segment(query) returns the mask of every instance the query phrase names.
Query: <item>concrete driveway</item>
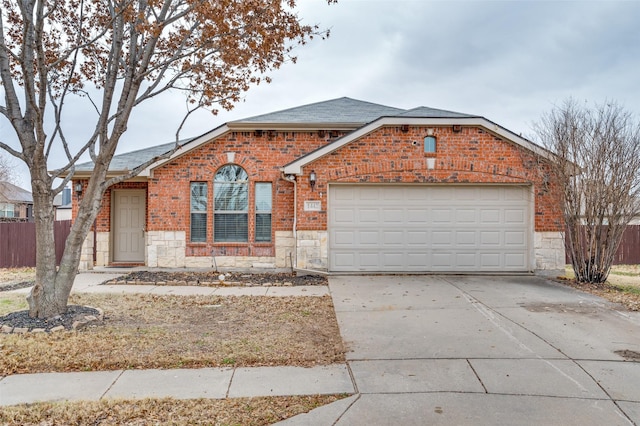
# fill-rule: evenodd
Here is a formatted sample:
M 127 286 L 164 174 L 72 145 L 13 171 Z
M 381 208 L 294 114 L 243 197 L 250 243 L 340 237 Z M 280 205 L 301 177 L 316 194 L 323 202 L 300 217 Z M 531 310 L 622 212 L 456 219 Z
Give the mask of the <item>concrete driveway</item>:
M 347 358 L 357 395 L 323 408 L 325 417 L 312 412 L 305 418 L 290 419 L 290 424 L 370 425 L 374 424 L 517 425 L 619 425 L 640 424 L 640 359 L 631 360 L 635 353 L 640 357 L 640 313 L 617 312 L 616 307 L 601 299 L 537 277 L 525 276 L 338 276 L 330 278 L 330 287 L 342 336 L 347 346 Z

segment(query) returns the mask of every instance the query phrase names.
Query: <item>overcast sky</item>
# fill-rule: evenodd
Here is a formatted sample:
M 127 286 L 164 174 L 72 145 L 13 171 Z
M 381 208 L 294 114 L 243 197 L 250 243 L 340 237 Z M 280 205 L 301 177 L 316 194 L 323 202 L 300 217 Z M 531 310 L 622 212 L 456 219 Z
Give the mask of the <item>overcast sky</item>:
M 466 1 L 340 0 L 338 4 L 329 6 L 323 0 L 300 0 L 299 15 L 305 22 L 331 29 L 331 37 L 324 41 L 317 39 L 297 49 L 298 64 L 287 64 L 271 74 L 274 83 L 252 88 L 232 112 L 221 111 L 216 117 L 206 112 L 199 113 L 189 122 L 181 137 L 198 135 L 228 121 L 301 105 L 345 96 L 405 109 L 424 106 L 480 115 L 524 136 L 532 136 L 532 125 L 543 113 L 570 96 L 587 102 L 615 100 L 635 114 L 640 114 L 640 1 Z M 169 94 L 136 111 L 118 150 L 121 153 L 173 140 L 183 106 L 182 96 Z M 86 119 L 85 108 L 77 111 L 78 127 Z M 21 185 L 29 190 L 28 175 L 22 170 Z M 9 130 L 8 123 L 0 123 L 2 135 Z

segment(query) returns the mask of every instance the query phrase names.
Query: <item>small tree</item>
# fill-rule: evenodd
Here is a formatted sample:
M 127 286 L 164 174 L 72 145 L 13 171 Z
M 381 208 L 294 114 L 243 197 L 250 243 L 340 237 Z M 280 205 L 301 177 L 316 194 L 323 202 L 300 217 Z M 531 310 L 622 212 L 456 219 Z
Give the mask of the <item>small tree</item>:
M 640 213 L 640 124 L 630 113 L 613 101 L 590 108 L 571 99 L 546 114 L 536 126 L 537 134 L 544 145 L 559 157 L 553 165 L 553 178 L 559 186 L 565 226 L 565 245 L 578 282 L 601 283 L 606 281 L 624 230 L 632 218 Z
M 122 176 L 107 177 L 108 168 L 134 108 L 142 103 L 171 89 L 184 91 L 188 101 L 183 122 L 197 108 L 213 108 L 214 103 L 229 110 L 250 86 L 270 79 L 264 73 L 277 68 L 287 60 L 295 60 L 290 53 L 295 43 L 304 43 L 315 34 L 328 35 L 315 27 L 302 24 L 295 12 L 296 0 L 0 0 L 0 79 L 4 96 L 0 112 L 11 124 L 20 143 L 17 149 L 0 140 L 0 147 L 27 164 L 30 172 L 36 227 L 36 282 L 28 298 L 31 316 L 45 318 L 64 313 L 79 263 L 82 245 L 99 210 L 103 194 L 112 185 L 132 178 L 154 161 L 157 157 Z M 93 173 L 86 186 L 58 270 L 55 257 L 53 200 L 73 176 L 76 162 L 87 152 L 94 164 Z M 95 115 L 95 123 L 83 123 L 91 134 L 76 150 L 67 137 L 69 127 L 79 124 L 64 121 L 65 102 L 72 95 L 84 96 Z M 50 152 L 65 152 L 67 163 L 52 171 L 48 163 Z M 62 177 L 62 181 L 54 187 L 55 179 Z

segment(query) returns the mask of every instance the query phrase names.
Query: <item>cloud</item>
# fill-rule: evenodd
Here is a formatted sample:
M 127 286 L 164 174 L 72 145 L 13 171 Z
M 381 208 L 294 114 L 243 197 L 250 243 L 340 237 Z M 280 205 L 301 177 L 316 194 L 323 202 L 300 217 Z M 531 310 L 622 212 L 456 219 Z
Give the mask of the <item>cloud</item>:
M 640 2 L 628 1 L 409 1 L 343 0 L 329 7 L 324 1 L 304 1 L 299 1 L 299 16 L 307 23 L 331 29 L 331 37 L 324 41 L 317 39 L 296 49 L 297 64 L 290 63 L 271 73 L 273 83 L 252 88 L 232 112 L 222 111 L 216 116 L 202 110 L 190 120 L 182 133 L 183 137 L 201 134 L 227 121 L 323 100 L 346 96 L 403 108 L 426 106 L 482 115 L 518 133 L 530 134 L 532 123 L 557 103 L 570 96 L 590 101 L 617 100 L 633 113 L 640 114 L 640 88 L 636 71 L 640 68 L 640 31 L 636 22 L 640 12 Z M 134 112 L 118 152 L 124 152 L 172 140 L 183 110 L 183 95 L 171 93 L 143 105 Z M 77 104 L 68 117 L 79 139 L 92 119 L 88 107 Z M 0 131 L 5 132 L 5 126 L 0 122 Z

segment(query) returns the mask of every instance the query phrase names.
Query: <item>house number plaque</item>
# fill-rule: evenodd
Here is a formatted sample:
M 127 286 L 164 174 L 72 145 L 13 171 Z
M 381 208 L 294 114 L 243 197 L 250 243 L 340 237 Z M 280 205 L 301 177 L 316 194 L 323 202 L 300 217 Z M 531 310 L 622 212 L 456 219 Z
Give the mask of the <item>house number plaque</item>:
M 307 211 L 321 211 L 321 201 L 317 200 L 308 200 L 304 202 L 304 210 Z

